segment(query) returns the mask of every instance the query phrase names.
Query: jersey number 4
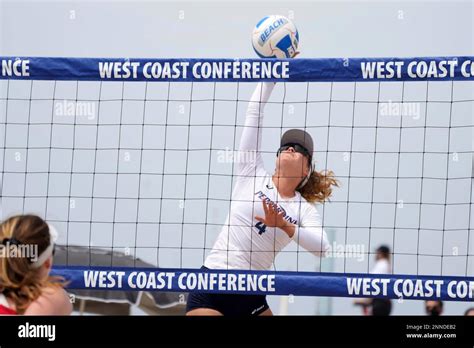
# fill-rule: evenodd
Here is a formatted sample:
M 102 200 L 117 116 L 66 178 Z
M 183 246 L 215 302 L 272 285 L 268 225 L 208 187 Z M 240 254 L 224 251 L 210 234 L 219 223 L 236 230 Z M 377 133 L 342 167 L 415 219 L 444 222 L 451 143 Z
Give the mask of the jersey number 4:
M 261 222 L 257 222 L 255 226 L 258 230 L 259 235 L 260 235 L 266 232 L 266 228 L 267 226 L 265 224 Z

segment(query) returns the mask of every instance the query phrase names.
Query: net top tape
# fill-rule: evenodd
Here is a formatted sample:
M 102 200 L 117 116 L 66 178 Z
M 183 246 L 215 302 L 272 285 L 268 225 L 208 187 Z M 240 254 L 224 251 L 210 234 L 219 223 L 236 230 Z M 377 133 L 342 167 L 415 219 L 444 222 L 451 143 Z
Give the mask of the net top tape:
M 309 296 L 360 297 L 370 297 L 392 299 L 412 299 L 417 300 L 440 299 L 450 301 L 474 301 L 474 277 L 407 275 L 332 273 L 255 271 L 239 270 L 211 270 L 115 267 L 71 266 L 54 266 L 52 274 L 63 277 L 69 282 L 68 288 L 73 289 L 117 290 L 128 291 L 154 291 L 228 293 Z
M 431 81 L 474 80 L 474 57 L 470 56 L 448 57 L 377 58 L 286 59 L 165 59 L 131 58 L 102 58 L 0 57 L 0 80 L 61 80 L 84 81 L 159 81 L 204 82 L 220 81 L 225 82 L 283 81 L 288 82 L 332 82 L 377 81 Z

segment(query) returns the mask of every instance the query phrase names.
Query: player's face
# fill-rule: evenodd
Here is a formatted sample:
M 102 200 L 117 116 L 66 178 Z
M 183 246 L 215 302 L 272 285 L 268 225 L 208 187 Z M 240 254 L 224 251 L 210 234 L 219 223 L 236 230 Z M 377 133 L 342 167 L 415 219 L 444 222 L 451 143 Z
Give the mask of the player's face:
M 306 149 L 297 144 L 290 144 L 280 147 L 277 154 L 276 165 L 280 172 L 283 172 L 290 176 L 292 176 L 304 178 L 307 174 L 309 169 L 308 166 L 309 162 L 308 153 Z

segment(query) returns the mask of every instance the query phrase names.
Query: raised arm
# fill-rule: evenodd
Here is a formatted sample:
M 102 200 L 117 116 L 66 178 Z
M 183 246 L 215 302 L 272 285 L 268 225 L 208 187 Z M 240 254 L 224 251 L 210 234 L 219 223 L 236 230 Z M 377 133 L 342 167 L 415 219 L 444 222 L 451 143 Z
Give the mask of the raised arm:
M 262 139 L 262 126 L 263 122 L 264 108 L 271 94 L 275 84 L 272 82 L 264 82 L 258 84 L 252 95 L 248 105 L 246 117 L 239 148 L 239 162 L 238 170 L 240 174 L 247 175 L 256 175 L 256 169 L 263 168 L 263 160 L 259 151 L 260 151 Z

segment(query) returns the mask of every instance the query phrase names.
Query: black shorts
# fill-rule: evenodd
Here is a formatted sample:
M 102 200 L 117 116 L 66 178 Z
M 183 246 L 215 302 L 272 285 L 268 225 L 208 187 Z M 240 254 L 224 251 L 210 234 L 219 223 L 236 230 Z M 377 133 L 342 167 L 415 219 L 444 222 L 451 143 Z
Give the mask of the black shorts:
M 189 293 L 187 303 L 186 312 L 200 308 L 207 308 L 215 310 L 226 316 L 255 316 L 259 315 L 269 308 L 265 295 L 252 295 L 230 294 L 193 293 Z
M 226 316 L 255 316 L 259 315 L 269 308 L 265 295 L 251 295 L 233 294 L 209 293 L 195 292 L 189 294 L 187 302 L 186 312 L 200 308 L 207 308 L 215 310 Z
M 390 315 L 391 311 L 391 300 L 373 298 L 372 303 L 372 315 L 375 316 L 386 316 Z

